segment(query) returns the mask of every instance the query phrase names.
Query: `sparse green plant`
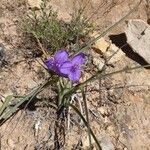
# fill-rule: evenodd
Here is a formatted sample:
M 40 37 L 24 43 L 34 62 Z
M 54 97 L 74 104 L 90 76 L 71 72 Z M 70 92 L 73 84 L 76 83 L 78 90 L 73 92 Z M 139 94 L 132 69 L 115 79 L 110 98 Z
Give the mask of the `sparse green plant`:
M 81 8 L 72 14 L 72 18 L 69 22 L 65 22 L 61 20 L 58 19 L 58 14 L 52 8 L 52 7 L 47 4 L 47 0 L 43 0 L 43 2 L 41 5 L 41 9 L 39 10 L 31 10 L 23 17 L 22 22 L 21 28 L 22 28 L 24 33 L 28 33 L 25 35 L 32 35 L 29 37 L 32 37 L 39 40 L 42 44 L 45 49 L 50 49 L 46 52 L 50 53 L 54 53 L 57 49 L 68 47 L 75 44 L 80 44 L 80 40 L 86 36 L 93 28 L 92 24 L 88 22 L 86 18 L 83 14 L 83 12 L 82 8 Z

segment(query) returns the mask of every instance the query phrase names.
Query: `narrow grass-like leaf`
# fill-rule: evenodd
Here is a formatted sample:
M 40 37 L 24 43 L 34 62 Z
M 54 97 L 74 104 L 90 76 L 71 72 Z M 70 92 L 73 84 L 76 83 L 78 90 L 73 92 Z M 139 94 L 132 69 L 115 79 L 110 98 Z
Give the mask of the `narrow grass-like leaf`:
M 139 0 L 141 1 L 137 4 L 136 5 L 133 9 L 132 9 L 123 17 L 118 21 L 115 23 L 110 27 L 103 32 L 98 36 L 92 40 L 87 43 L 86 45 L 79 49 L 77 53 L 75 54 L 81 53 L 79 52 L 83 51 L 88 48 L 98 40 L 102 37 L 106 35 L 106 34 L 118 25 L 123 21 L 131 14 L 136 10 L 143 0 Z
M 82 95 L 85 109 L 86 118 L 88 129 L 89 145 L 90 149 L 91 150 L 92 150 L 91 136 L 90 131 L 90 124 L 89 120 L 88 109 L 86 99 L 86 92 L 85 94 L 86 90 L 84 92 L 84 89 L 82 89 Z M 86 86 L 85 88 L 87 89 Z
M 11 115 L 17 111 L 22 104 L 26 101 L 28 101 L 28 100 L 33 98 L 34 92 L 35 94 L 38 89 L 37 87 L 37 89 L 31 92 L 32 93 L 28 95 L 23 98 L 17 99 L 18 103 L 13 107 L 9 109 L 7 109 L 7 111 L 2 114 L 0 118 L 0 120 L 3 119 L 4 119 L 4 121 L 8 119 Z
M 89 127 L 87 122 L 83 116 L 80 112 L 74 105 L 70 104 L 68 104 L 80 117 L 86 126 L 88 128 L 89 128 L 90 133 L 95 141 L 99 149 L 99 150 L 103 150 L 102 149 L 99 142 L 96 137 L 94 133 L 90 127 Z
M 102 71 L 99 71 L 94 75 L 88 79 L 84 82 L 79 84 L 67 91 L 64 95 L 64 96 L 68 97 L 69 95 L 69 98 L 71 94 L 75 92 L 79 89 L 83 88 L 84 86 L 90 82 L 95 81 L 95 80 L 103 78 L 109 76 L 124 72 L 129 71 L 130 71 L 146 67 L 150 67 L 150 65 L 146 65 L 142 66 L 138 66 L 130 68 L 126 68 L 121 70 L 115 71 L 110 73 L 102 74 Z
M 3 112 L 9 105 L 9 104 L 11 101 L 13 97 L 13 95 L 10 95 L 6 97 L 4 102 L 2 106 L 0 108 L 0 116 L 1 116 Z
M 13 108 L 7 109 L 7 111 L 3 113 L 0 117 L 0 121 L 2 119 L 4 119 L 2 123 L 1 124 L 7 120 L 13 113 L 17 112 L 20 106 L 26 101 L 30 102 L 37 94 L 43 90 L 43 89 L 50 81 L 49 80 L 47 81 L 43 84 L 39 86 L 31 92 L 26 96 L 23 98 L 18 99 L 17 98 L 18 102 Z

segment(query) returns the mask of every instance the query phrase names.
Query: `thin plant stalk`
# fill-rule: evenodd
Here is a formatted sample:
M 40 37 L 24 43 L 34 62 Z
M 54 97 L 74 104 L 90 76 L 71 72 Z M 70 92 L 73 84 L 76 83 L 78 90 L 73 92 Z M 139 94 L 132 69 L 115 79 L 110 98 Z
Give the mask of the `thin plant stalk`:
M 96 137 L 94 133 L 90 127 L 88 125 L 88 123 L 80 112 L 74 105 L 69 103 L 68 105 L 78 114 L 86 126 L 88 129 L 89 127 L 90 134 L 91 134 L 97 145 L 99 150 L 103 150 L 102 149 L 99 142 Z
M 110 31 L 123 21 L 131 14 L 136 10 L 143 0 L 140 0 L 140 2 L 123 17 L 118 21 L 115 23 L 110 27 L 103 32 L 98 36 L 92 40 L 87 43 L 84 47 L 80 48 L 76 54 L 79 54 L 80 52 L 85 50 L 98 40 L 102 37 L 104 36 Z
M 129 71 L 131 71 L 136 69 L 145 68 L 143 67 L 147 68 L 145 67 L 150 67 L 150 65 L 145 65 L 143 66 L 138 66 L 130 68 L 127 68 L 120 70 L 105 74 L 102 74 L 102 71 L 99 71 L 94 75 L 82 83 L 79 84 L 75 86 L 71 89 L 66 92 L 64 96 L 69 96 L 70 98 L 70 94 L 74 93 L 75 92 L 79 89 L 83 88 L 84 86 L 90 82 L 94 81 L 100 78 L 102 78 L 113 75 L 124 72 Z
M 83 101 L 85 109 L 86 118 L 88 129 L 89 145 L 90 149 L 91 150 L 92 150 L 92 144 L 91 140 L 90 127 L 89 114 L 88 116 L 89 112 L 88 114 L 88 109 L 86 99 L 86 93 L 85 93 L 87 90 L 86 91 L 87 87 L 85 87 L 85 92 L 83 88 L 82 90 L 82 93 Z
M 49 84 L 50 81 L 48 79 L 47 81 L 43 83 L 43 84 L 39 86 L 31 92 L 26 96 L 22 98 L 20 98 L 18 99 L 18 103 L 12 108 L 5 111 L 0 117 L 0 119 L 4 119 L 0 125 L 2 125 L 10 116 L 11 118 L 12 113 L 13 115 L 25 101 L 29 101 L 28 102 L 25 107 L 24 109 L 26 109 L 27 106 L 36 95 L 43 90 L 44 87 L 48 84 Z

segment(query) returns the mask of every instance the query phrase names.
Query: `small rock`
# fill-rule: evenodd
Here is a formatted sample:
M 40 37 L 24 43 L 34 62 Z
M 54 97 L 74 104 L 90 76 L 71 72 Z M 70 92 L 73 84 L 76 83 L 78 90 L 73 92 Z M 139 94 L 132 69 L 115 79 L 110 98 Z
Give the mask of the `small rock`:
M 104 54 L 107 50 L 110 44 L 111 43 L 107 42 L 103 37 L 101 38 L 95 42 L 94 46 L 93 44 L 93 48 L 97 53 L 101 54 Z
M 29 80 L 31 81 L 27 82 L 28 84 L 28 88 L 31 89 L 35 88 L 37 85 L 37 83 L 33 80 Z
M 29 6 L 29 8 L 33 9 L 34 10 L 39 10 L 41 7 L 42 0 L 28 0 L 28 2 L 27 2 Z
M 101 138 L 100 139 L 101 144 L 100 142 L 100 144 L 102 148 L 102 150 L 115 150 L 113 143 L 111 141 L 110 137 L 106 134 L 102 134 Z
M 150 25 L 149 25 L 142 20 L 138 19 L 133 19 L 135 20 L 129 20 L 127 23 L 126 31 L 125 32 L 127 39 L 128 44 L 130 45 L 134 52 L 141 56 L 146 62 L 150 64 Z
M 97 65 L 97 67 L 100 71 L 103 67 L 105 63 L 104 59 L 103 59 L 100 57 L 96 58 L 95 56 L 93 59 L 93 63 L 96 67 Z
M 108 62 L 109 64 L 113 64 L 121 60 L 121 58 L 125 55 L 123 51 L 116 46 L 115 44 L 111 44 L 109 49 L 110 50 L 106 51 L 105 56 L 109 61 Z
M 11 148 L 15 148 L 15 143 L 12 139 L 8 139 L 7 142 L 8 146 Z
M 102 107 L 98 108 L 98 110 L 102 115 L 107 116 L 108 115 L 108 111 L 106 107 Z
M 115 137 L 117 135 L 117 131 L 115 127 L 116 126 L 110 125 L 107 127 L 107 133 L 109 133 L 109 135 Z

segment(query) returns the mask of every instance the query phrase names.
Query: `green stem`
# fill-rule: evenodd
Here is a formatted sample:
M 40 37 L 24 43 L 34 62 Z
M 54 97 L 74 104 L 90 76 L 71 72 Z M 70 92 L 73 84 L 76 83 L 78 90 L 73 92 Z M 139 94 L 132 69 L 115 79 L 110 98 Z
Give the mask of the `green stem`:
M 84 88 L 82 91 L 83 100 L 85 109 L 86 118 L 88 127 L 88 132 L 89 140 L 90 150 L 92 150 L 92 144 L 91 140 L 90 127 L 89 117 L 88 112 L 87 104 L 86 99 L 86 95 L 84 91 Z
M 89 127 L 87 122 L 83 116 L 77 108 L 73 105 L 69 103 L 69 106 L 73 108 L 73 109 L 80 117 L 86 126 L 88 128 L 89 128 L 91 134 L 97 145 L 99 149 L 99 150 L 103 150 L 102 149 L 99 142 L 96 137 L 91 128 Z
M 94 75 L 88 79 L 84 82 L 77 85 L 68 91 L 66 92 L 64 96 L 69 96 L 76 91 L 81 88 L 82 88 L 87 84 L 92 81 L 96 81 L 95 80 L 103 78 L 109 76 L 123 72 L 130 71 L 137 69 L 146 67 L 150 67 L 150 65 L 146 65 L 142 66 L 138 66 L 131 68 L 127 68 L 120 70 L 105 74 L 102 74 L 102 71 L 99 71 Z
M 12 108 L 5 112 L 0 116 L 0 119 L 4 119 L 2 123 L 0 125 L 1 125 L 14 113 L 19 109 L 19 105 L 20 106 L 26 101 L 28 101 L 24 109 L 26 109 L 26 107 L 37 94 L 42 91 L 45 86 L 47 86 L 47 84 L 48 84 L 52 81 L 47 80 L 47 81 L 43 83 L 43 84 L 39 86 L 31 92 L 26 96 L 24 98 L 20 98 L 19 102 Z

